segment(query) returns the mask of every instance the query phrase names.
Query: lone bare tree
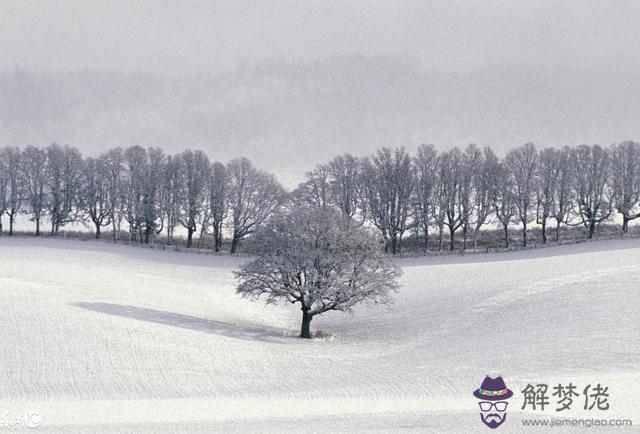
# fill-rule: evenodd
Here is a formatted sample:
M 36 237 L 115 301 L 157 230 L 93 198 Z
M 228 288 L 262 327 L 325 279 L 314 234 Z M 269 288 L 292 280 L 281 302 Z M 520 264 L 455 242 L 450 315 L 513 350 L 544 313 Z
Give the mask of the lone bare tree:
M 255 299 L 264 294 L 267 298 L 267 303 L 276 303 L 281 300 L 300 304 L 302 312 L 301 338 L 311 338 L 310 324 L 314 316 L 330 310 L 349 311 L 358 303 L 367 302 L 382 304 L 390 303 L 390 293 L 398 288 L 397 278 L 401 275 L 401 271 L 390 263 L 383 253 L 378 239 L 365 228 L 355 226 L 333 209 L 296 208 L 286 213 L 277 214 L 255 234 L 253 242 L 256 259 L 243 265 L 235 274 L 240 283 L 237 288 L 238 293 Z

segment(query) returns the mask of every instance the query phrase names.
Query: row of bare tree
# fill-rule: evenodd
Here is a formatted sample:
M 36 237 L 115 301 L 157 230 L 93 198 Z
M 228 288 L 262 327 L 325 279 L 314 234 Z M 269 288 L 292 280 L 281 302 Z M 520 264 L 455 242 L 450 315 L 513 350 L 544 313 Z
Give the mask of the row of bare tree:
M 201 239 L 207 232 L 213 235 L 216 252 L 222 247 L 223 228 L 229 227 L 232 253 L 236 251 L 240 240 L 250 234 L 287 200 L 287 193 L 273 175 L 257 169 L 248 159 L 236 159 L 225 165 L 219 162 L 211 163 L 203 152 L 188 150 L 176 155 L 167 155 L 160 149 L 135 146 L 125 149 L 118 148 L 112 149 L 96 158 L 83 157 L 75 147 L 53 144 L 43 149 L 31 145 L 25 148 L 7 147 L 0 149 L 0 216 L 7 214 L 9 221 L 9 235 L 13 234 L 15 219 L 19 213 L 27 213 L 36 225 L 36 235 L 40 235 L 43 216 L 47 217 L 51 225 L 50 233 L 55 236 L 63 225 L 72 222 L 89 222 L 95 227 L 96 238 L 100 238 L 101 228 L 110 226 L 113 239 L 117 242 L 123 223 L 127 226 L 129 239 L 148 243 L 153 236 L 164 232 L 169 240 L 173 239 L 176 228 L 181 227 L 186 230 L 188 247 L 192 246 L 194 233 Z M 0 218 L 0 235 L 3 230 Z
M 102 227 L 109 227 L 116 243 L 124 225 L 130 240 L 147 243 L 160 233 L 172 240 L 178 227 L 186 231 L 187 246 L 192 247 L 195 234 L 199 243 L 207 233 L 213 237 L 215 250 L 220 251 L 225 234 L 231 241 L 231 252 L 236 252 L 240 241 L 250 235 L 280 207 L 289 206 L 336 207 L 346 219 L 378 228 L 390 253 L 399 253 L 404 235 L 412 233 L 420 239 L 425 249 L 429 248 L 431 230 L 436 230 L 437 249 L 442 249 L 447 236 L 450 250 L 461 233 L 463 249 L 472 241 L 476 246 L 481 229 L 490 224 L 496 224 L 503 229 L 507 247 L 509 226 L 517 223 L 522 229 L 522 242 L 526 247 L 528 231 L 532 222 L 541 226 L 543 242 L 547 242 L 547 224 L 554 223 L 556 240 L 562 224 L 571 226 L 584 225 L 591 239 L 599 224 L 621 215 L 623 232 L 627 232 L 629 221 L 640 217 L 640 143 L 625 142 L 608 147 L 588 146 L 538 149 L 529 143 L 514 149 L 501 158 L 488 147 L 469 146 L 463 151 L 457 148 L 439 154 L 432 145 L 421 145 L 413 156 L 403 148 L 392 149 L 384 148 L 365 158 L 344 154 L 307 172 L 305 181 L 289 194 L 272 174 L 258 169 L 247 159 L 237 159 L 225 164 L 210 161 L 203 152 L 189 150 L 171 156 L 157 148 L 128 147 L 112 149 L 96 158 L 85 157 L 74 147 L 53 144 L 45 148 L 30 146 L 23 149 L 8 147 L 0 149 L 0 231 L 2 235 L 2 215 L 8 216 L 10 236 L 18 213 L 27 214 L 36 225 L 36 235 L 40 234 L 44 217 L 50 224 L 50 233 L 55 236 L 65 224 L 78 221 L 92 224 L 99 239 Z
M 346 218 L 367 222 L 378 228 L 392 253 L 398 253 L 405 233 L 412 230 L 427 250 L 430 239 L 430 229 L 436 229 L 438 248 L 442 250 L 445 234 L 449 237 L 449 248 L 453 250 L 456 234 L 461 233 L 464 249 L 471 238 L 475 246 L 482 227 L 493 222 L 503 229 L 505 242 L 509 246 L 509 225 L 519 224 L 522 229 L 522 243 L 526 247 L 528 230 L 533 222 L 541 226 L 543 242 L 548 241 L 547 226 L 549 222 L 555 223 L 555 236 L 558 240 L 561 225 L 585 226 L 589 239 L 593 237 L 599 224 L 614 218 L 616 212 L 622 216 L 622 231 L 627 233 L 629 221 L 640 217 L 640 143 L 626 142 L 609 147 L 587 146 L 537 149 L 531 142 L 511 150 L 501 159 L 488 147 L 469 146 L 463 151 L 457 148 L 439 154 L 432 145 L 422 145 L 413 157 L 404 148 L 380 150 L 362 160 L 349 155 L 340 156 L 307 172 L 306 179 L 292 194 L 299 203 L 320 207 L 334 206 L 341 210 Z

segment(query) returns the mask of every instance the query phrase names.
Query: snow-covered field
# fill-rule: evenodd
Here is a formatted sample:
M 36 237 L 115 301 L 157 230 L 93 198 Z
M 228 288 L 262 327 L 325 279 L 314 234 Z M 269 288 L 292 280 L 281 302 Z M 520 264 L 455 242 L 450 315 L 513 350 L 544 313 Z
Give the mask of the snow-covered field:
M 472 395 L 486 374 L 502 375 L 513 393 L 503 432 L 536 432 L 522 427 L 522 417 L 625 418 L 640 426 L 640 240 L 621 240 L 535 250 L 461 257 L 405 259 L 398 261 L 404 271 L 403 284 L 391 308 L 361 307 L 352 315 L 330 313 L 315 318 L 311 328 L 324 336 L 310 341 L 297 339 L 300 311 L 292 305 L 268 306 L 236 296 L 232 270 L 245 259 L 155 250 L 97 242 L 2 237 L 0 247 L 0 431 L 30 411 L 38 431 L 66 432 L 127 431 L 248 431 L 301 432 L 352 431 L 488 432 L 480 422 L 477 401 Z M 520 411 L 523 402 L 521 392 L 528 383 L 573 383 L 579 386 L 600 383 L 609 387 L 610 411 L 584 411 L 581 396 L 568 414 L 555 413 L 555 398 L 545 412 Z M 9 429 L 26 428 L 19 420 Z M 621 432 L 625 430 L 593 430 L 589 432 Z

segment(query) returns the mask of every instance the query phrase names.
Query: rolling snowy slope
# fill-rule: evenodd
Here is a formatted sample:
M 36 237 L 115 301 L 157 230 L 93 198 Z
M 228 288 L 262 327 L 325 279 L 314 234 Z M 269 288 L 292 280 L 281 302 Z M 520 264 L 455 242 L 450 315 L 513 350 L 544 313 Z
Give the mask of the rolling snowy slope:
M 509 253 L 447 258 L 402 259 L 403 284 L 391 308 L 362 306 L 352 315 L 331 313 L 315 318 L 311 326 L 324 337 L 308 341 L 297 339 L 300 311 L 291 305 L 269 306 L 237 297 L 232 272 L 244 259 L 225 256 L 201 255 L 80 241 L 4 237 L 0 239 L 0 329 L 4 338 L 0 349 L 0 409 L 11 417 L 37 411 L 41 417 L 39 431 L 176 431 L 189 429 L 208 431 L 422 431 L 485 432 L 472 393 L 486 375 L 502 375 L 514 393 L 505 430 L 519 433 L 522 417 L 558 417 L 553 410 L 523 413 L 520 391 L 530 382 L 588 384 L 603 383 L 609 387 L 611 408 L 604 416 L 631 419 L 640 427 L 640 240 L 621 240 Z M 581 401 L 568 417 L 599 417 L 602 413 L 582 411 Z

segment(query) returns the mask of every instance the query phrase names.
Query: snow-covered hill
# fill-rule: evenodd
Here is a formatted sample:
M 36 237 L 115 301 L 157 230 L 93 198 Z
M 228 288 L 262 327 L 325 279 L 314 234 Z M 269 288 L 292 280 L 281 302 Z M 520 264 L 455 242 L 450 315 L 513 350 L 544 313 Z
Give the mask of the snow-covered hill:
M 325 337 L 309 341 L 297 339 L 300 311 L 291 305 L 271 306 L 242 299 L 235 294 L 232 270 L 245 259 L 154 250 L 96 242 L 4 237 L 0 241 L 0 409 L 9 419 L 36 411 L 41 417 L 39 431 L 179 431 L 189 429 L 207 431 L 422 431 L 487 432 L 479 417 L 477 401 L 471 394 L 486 375 L 502 375 L 513 393 L 504 432 L 536 432 L 522 427 L 522 417 L 627 418 L 640 425 L 640 288 L 640 240 L 622 240 L 499 254 L 444 258 L 402 259 L 403 284 L 391 308 L 361 307 L 352 315 L 330 313 L 314 319 L 311 327 Z M 522 413 L 522 388 L 533 383 L 606 384 L 610 393 L 608 411 L 584 411 L 582 396 L 570 412 L 556 414 L 554 403 L 544 411 Z

